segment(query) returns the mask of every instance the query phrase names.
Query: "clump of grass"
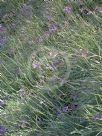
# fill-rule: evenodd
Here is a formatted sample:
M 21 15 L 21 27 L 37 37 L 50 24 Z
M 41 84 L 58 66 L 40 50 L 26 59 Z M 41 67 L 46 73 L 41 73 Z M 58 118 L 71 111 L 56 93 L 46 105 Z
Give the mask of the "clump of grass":
M 102 129 L 102 110 L 101 79 L 102 81 L 101 72 L 102 61 L 101 38 L 101 15 L 99 10 L 95 10 L 95 7 L 99 8 L 99 5 L 93 1 L 83 1 L 82 3 L 73 1 L 65 2 L 61 0 L 47 1 L 41 1 L 34 3 L 36 1 L 13 1 L 12 6 L 8 5 L 7 9 L 7 14 L 10 7 L 14 6 L 15 16 L 6 16 L 11 21 L 6 22 L 3 15 L 1 23 L 2 29 L 2 37 L 7 37 L 7 41 L 0 44 L 2 45 L 0 51 L 1 54 L 0 59 L 1 82 L 0 99 L 0 135 L 10 136 L 10 135 L 17 136 L 19 135 L 26 136 L 86 136 L 101 135 Z M 7 1 L 1 2 L 1 4 L 5 5 Z M 13 29 L 9 26 L 14 23 Z M 2 6 L 2 13 L 4 8 Z

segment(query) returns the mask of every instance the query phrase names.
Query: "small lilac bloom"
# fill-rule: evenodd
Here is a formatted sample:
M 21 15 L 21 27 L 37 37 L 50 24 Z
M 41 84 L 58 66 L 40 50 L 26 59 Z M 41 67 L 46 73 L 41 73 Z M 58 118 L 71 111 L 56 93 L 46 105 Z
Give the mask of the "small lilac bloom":
M 37 43 L 42 43 L 43 41 L 43 37 L 41 36 L 39 37 L 37 37 L 36 40 Z
M 79 0 L 77 0 L 77 5 L 80 6 L 81 5 L 81 1 Z
M 69 109 L 69 107 L 67 106 L 65 106 L 62 108 L 62 112 L 67 112 Z
M 40 66 L 39 65 L 33 62 L 32 64 L 32 68 L 35 69 L 36 69 Z
M 50 35 L 51 34 L 47 31 L 45 32 L 44 33 L 44 37 L 48 38 Z
M 65 13 L 70 13 L 72 9 L 70 6 L 65 6 L 63 10 Z
M 0 27 L 0 32 L 4 32 L 6 30 L 5 27 L 4 28 L 1 24 Z
M 102 115 L 96 115 L 91 118 L 95 121 L 98 120 L 102 120 Z
M 20 94 L 18 95 L 22 98 L 26 96 L 26 91 L 22 88 L 21 88 L 18 93 Z
M 4 135 L 6 131 L 6 128 L 4 126 L 0 125 L 0 136 Z
M 51 16 L 47 16 L 48 21 L 52 21 L 52 17 Z
M 68 104 L 68 105 L 63 107 L 62 110 L 62 112 L 68 112 L 72 111 L 76 109 L 77 105 L 72 104 Z
M 49 25 L 49 32 L 51 33 L 56 31 L 57 30 L 57 26 L 53 24 L 51 25 Z
M 60 60 L 56 59 L 53 61 L 53 65 L 56 66 L 57 66 L 62 62 Z
M 20 10 L 20 14 L 24 16 L 29 18 L 30 17 L 31 19 L 32 15 L 32 7 L 30 5 L 24 4 L 23 5 Z
M 7 38 L 4 36 L 0 36 L 0 46 L 4 45 L 7 41 Z

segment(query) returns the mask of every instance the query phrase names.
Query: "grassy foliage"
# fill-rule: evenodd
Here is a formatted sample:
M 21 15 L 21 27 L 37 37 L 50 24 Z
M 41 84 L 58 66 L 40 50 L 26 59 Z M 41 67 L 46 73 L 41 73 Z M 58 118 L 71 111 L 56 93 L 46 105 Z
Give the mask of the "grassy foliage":
M 0 5 L 0 75 L 0 135 L 9 136 L 87 136 L 102 136 L 102 60 L 102 13 L 101 2 L 97 0 L 96 1 L 88 0 L 77 1 L 59 0 L 9 0 L 0 0 Z

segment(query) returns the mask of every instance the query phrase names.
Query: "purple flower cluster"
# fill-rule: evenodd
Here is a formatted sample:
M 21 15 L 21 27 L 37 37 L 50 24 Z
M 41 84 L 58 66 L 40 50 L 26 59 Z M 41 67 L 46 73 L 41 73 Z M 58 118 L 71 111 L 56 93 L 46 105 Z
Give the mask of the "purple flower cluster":
M 95 115 L 91 118 L 95 121 L 98 120 L 102 120 L 102 115 Z
M 48 31 L 45 31 L 42 36 L 37 36 L 39 37 L 33 38 L 33 40 L 34 42 L 40 44 L 45 40 L 43 39 L 49 38 L 51 34 L 56 32 L 58 28 L 56 24 L 53 24 L 49 23 L 48 26 Z
M 61 114 L 62 113 L 68 113 L 75 110 L 77 107 L 77 105 L 73 104 L 70 104 L 66 105 L 59 110 L 58 108 L 57 116 Z
M 45 31 L 43 35 L 44 35 L 45 38 L 48 38 L 50 35 L 49 31 Z
M 81 5 L 81 1 L 79 0 L 77 0 L 77 5 L 80 6 Z
M 62 112 L 68 112 L 72 111 L 76 109 L 77 105 L 73 104 L 68 104 L 68 105 L 63 107 L 62 110 Z
M 42 43 L 43 42 L 43 38 L 44 37 L 40 36 L 36 38 L 36 42 L 38 43 Z
M 26 96 L 26 92 L 25 89 L 21 88 L 18 92 L 19 96 L 22 98 L 24 98 Z
M 69 111 L 69 107 L 68 106 L 64 106 L 62 109 L 62 112 L 68 112 Z
M 70 13 L 72 10 L 73 9 L 69 6 L 65 6 L 63 10 L 65 13 Z
M 44 32 L 43 33 L 42 35 L 37 37 L 33 38 L 33 42 L 40 44 L 43 43 L 44 40 L 48 38 L 54 33 L 58 30 L 58 26 L 54 21 L 53 17 L 49 14 L 48 8 L 45 6 L 45 10 L 43 14 L 43 16 L 47 21 L 47 28 L 48 30 Z
M 87 15 L 93 14 L 92 11 L 92 10 L 87 9 L 80 0 L 77 0 L 77 4 L 79 12 L 78 14 L 82 14 Z
M 37 37 L 33 38 L 33 42 L 40 44 L 43 43 L 44 40 L 48 38 L 54 33 L 58 30 L 58 25 L 55 23 L 53 18 L 49 12 L 48 8 L 49 9 L 47 4 L 46 6 L 47 3 L 45 4 L 45 8 L 43 9 L 46 9 L 42 12 L 44 19 L 45 17 L 47 24 L 46 22 L 47 26 L 46 26 L 48 30 L 42 33 L 42 35 Z
M 3 32 L 5 32 L 6 28 L 1 25 L 0 26 L 0 33 Z
M 29 5 L 23 4 L 23 5 L 20 10 L 20 14 L 23 16 L 30 18 L 32 17 L 32 7 Z
M 51 16 L 50 15 L 46 16 L 46 17 L 48 21 L 52 21 L 53 20 Z
M 50 33 L 56 32 L 58 28 L 57 27 L 55 24 L 49 24 L 48 28 Z
M 6 128 L 2 125 L 0 125 L 0 136 L 3 136 L 5 134 L 6 130 Z
M 7 41 L 7 37 L 5 36 L 0 36 L 0 47 L 5 44 L 6 44 Z
M 32 64 L 32 68 L 35 69 L 37 69 L 39 66 L 39 64 L 33 62 Z

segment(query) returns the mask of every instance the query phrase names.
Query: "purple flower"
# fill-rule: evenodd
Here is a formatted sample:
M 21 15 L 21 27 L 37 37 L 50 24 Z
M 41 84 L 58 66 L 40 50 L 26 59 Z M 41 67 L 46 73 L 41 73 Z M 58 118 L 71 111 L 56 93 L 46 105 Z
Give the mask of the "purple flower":
M 39 65 L 33 62 L 32 64 L 32 68 L 35 69 L 36 69 L 40 66 Z
M 23 5 L 20 10 L 20 13 L 21 15 L 29 18 L 30 17 L 31 19 L 32 15 L 32 7 L 29 5 L 23 4 Z
M 45 31 L 47 32 L 44 32 L 44 37 L 47 38 L 51 35 L 50 34 L 49 31 Z
M 0 125 L 0 136 L 3 136 L 5 134 L 6 130 L 6 128 L 4 126 Z
M 7 41 L 7 38 L 4 36 L 0 36 L 0 46 L 4 45 Z
M 91 118 L 95 121 L 98 120 L 102 120 L 102 115 L 95 115 Z
M 79 0 L 77 0 L 77 5 L 80 6 L 81 5 L 81 1 Z
M 52 21 L 52 18 L 49 14 L 47 17 L 48 21 Z
M 69 107 L 67 106 L 65 106 L 62 108 L 62 112 L 67 112 L 69 109 Z
M 57 30 L 57 26 L 53 24 L 51 26 L 51 24 L 47 27 L 49 27 L 49 32 L 52 33 L 56 31 Z
M 5 27 L 3 27 L 0 23 L 0 32 L 4 32 L 6 30 Z
M 37 37 L 36 40 L 37 43 L 42 43 L 43 41 L 43 37 L 41 36 L 39 37 Z
M 65 13 L 70 13 L 72 9 L 70 6 L 65 6 L 63 10 Z
M 22 87 L 18 92 L 20 97 L 22 98 L 26 96 L 26 92 Z
M 77 107 L 77 105 L 72 104 L 68 104 L 68 105 L 63 107 L 62 110 L 62 112 L 69 112 L 75 110 Z

